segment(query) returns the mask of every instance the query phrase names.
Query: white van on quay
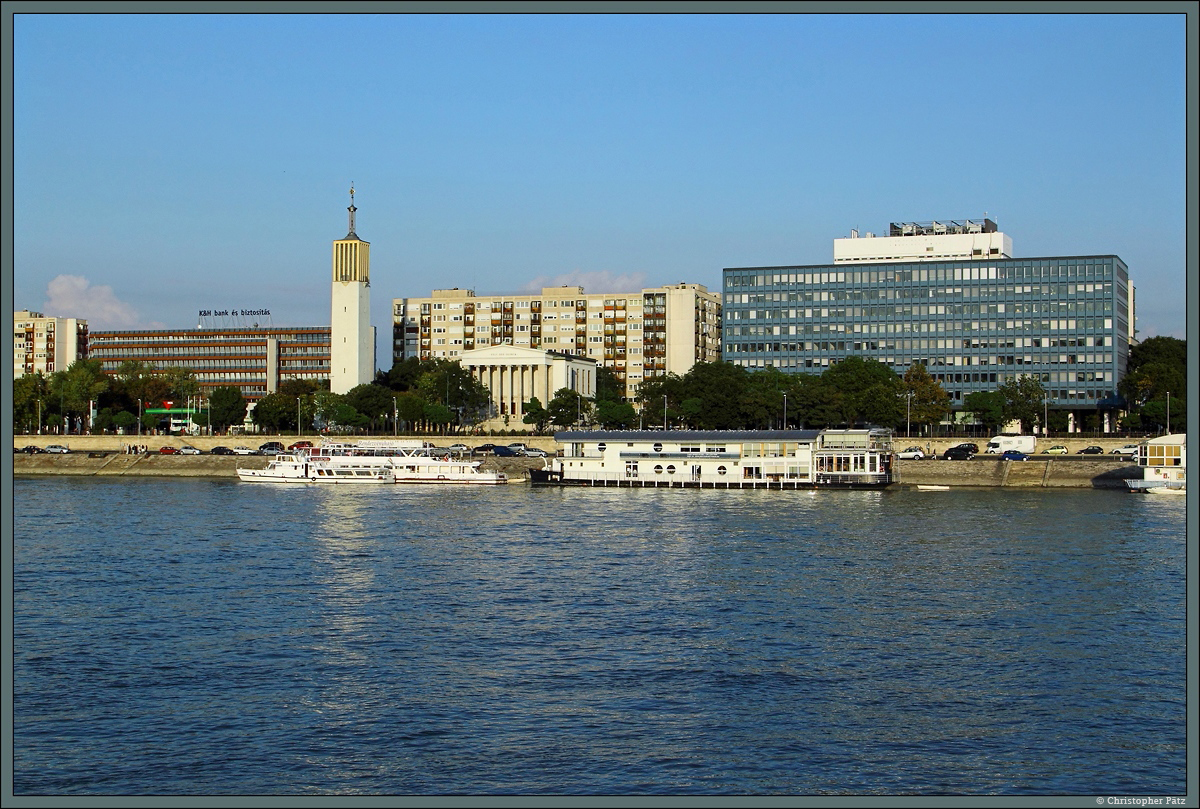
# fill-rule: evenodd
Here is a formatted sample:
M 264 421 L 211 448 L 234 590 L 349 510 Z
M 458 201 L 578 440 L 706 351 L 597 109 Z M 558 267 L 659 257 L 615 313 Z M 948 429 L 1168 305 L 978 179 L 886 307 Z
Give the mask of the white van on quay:
M 984 451 L 985 454 L 1001 454 L 1009 450 L 1015 450 L 1025 454 L 1032 454 L 1036 446 L 1036 436 L 1004 434 L 992 437 L 987 444 Z

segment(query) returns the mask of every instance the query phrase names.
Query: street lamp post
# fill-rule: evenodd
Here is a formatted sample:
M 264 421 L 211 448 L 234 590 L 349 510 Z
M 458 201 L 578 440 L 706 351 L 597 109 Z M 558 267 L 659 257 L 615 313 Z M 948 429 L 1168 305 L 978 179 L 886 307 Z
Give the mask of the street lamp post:
M 1170 393 L 1168 390 L 1166 393 L 1166 433 L 1170 434 L 1171 430 L 1170 423 Z
M 394 433 L 394 437 L 398 437 L 398 412 L 397 397 L 393 397 L 393 417 Z
M 663 396 L 664 410 L 664 423 L 663 428 L 665 432 L 667 429 L 667 396 L 665 395 Z
M 143 404 L 142 399 L 139 398 L 138 401 L 139 408 L 138 419 L 138 435 L 140 439 L 142 427 L 142 410 Z
M 297 397 L 297 436 L 299 437 L 301 434 L 301 428 L 302 424 L 301 417 L 301 397 Z
M 783 414 L 782 427 L 785 431 L 787 428 L 787 395 L 785 392 L 783 395 Z

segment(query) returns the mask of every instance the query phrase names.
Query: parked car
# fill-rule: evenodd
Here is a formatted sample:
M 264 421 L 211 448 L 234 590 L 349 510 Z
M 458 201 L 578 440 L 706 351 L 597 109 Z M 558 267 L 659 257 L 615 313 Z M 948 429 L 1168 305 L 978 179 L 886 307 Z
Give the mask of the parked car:
M 549 453 L 542 449 L 534 447 L 526 449 L 523 454 L 529 457 L 548 457 Z
M 259 454 L 258 451 L 245 446 L 240 445 L 233 448 L 232 453 L 236 455 L 254 455 Z
M 293 451 L 302 449 L 313 448 L 313 442 L 305 440 L 301 440 L 293 443 L 288 446 L 288 450 Z
M 193 446 L 185 445 L 179 449 L 179 454 L 192 455 L 198 455 L 203 454 L 201 450 Z
M 273 455 L 279 453 L 285 452 L 285 446 L 280 442 L 266 442 L 258 447 L 258 454 L 265 455 Z
M 526 444 L 521 442 L 515 442 L 507 445 L 507 448 L 516 451 L 520 453 L 524 453 L 528 448 Z
M 217 455 L 235 455 L 234 451 L 227 447 L 223 446 L 217 446 L 210 449 L 210 454 Z
M 917 460 L 924 459 L 926 456 L 923 450 L 918 446 L 912 446 L 896 454 L 899 459 L 912 460 Z
M 1131 455 L 1136 455 L 1138 450 L 1138 445 L 1134 444 L 1126 445 L 1120 448 L 1116 448 L 1110 451 L 1110 454 Z
M 448 448 L 451 452 L 458 453 L 465 453 L 470 451 L 470 449 L 467 445 L 460 443 L 456 443 L 449 446 Z
M 979 448 L 977 444 L 972 442 L 964 442 L 956 445 L 954 445 L 958 448 L 962 448 L 966 449 L 973 455 L 977 455 L 979 452 Z
M 169 455 L 180 454 L 179 449 L 173 446 L 161 446 L 159 452 L 159 454 Z
M 474 449 L 475 452 L 479 452 L 485 454 L 495 451 L 497 445 L 490 443 L 478 444 Z
M 42 448 L 35 445 L 28 445 L 24 447 L 14 451 L 29 454 L 35 454 L 44 453 L 44 450 Z
M 1056 455 L 1064 455 L 1068 454 L 1068 449 L 1062 445 L 1054 445 L 1044 450 L 1041 454 Z
M 1096 454 L 1103 455 L 1104 451 L 1102 447 L 1094 445 L 1091 445 L 1077 451 L 1077 454 Z
M 944 460 L 969 460 L 975 457 L 975 453 L 970 451 L 969 447 L 965 445 L 961 445 L 949 448 L 940 456 Z
M 52 444 L 45 447 L 44 452 L 55 454 L 66 454 L 70 453 L 69 448 L 61 445 Z
M 1026 454 L 1017 450 L 1007 450 L 1000 455 L 1002 460 L 1015 461 L 1025 461 L 1029 459 L 1029 455 Z
M 519 457 L 524 454 L 517 450 L 508 447 L 496 446 L 492 451 L 496 457 Z

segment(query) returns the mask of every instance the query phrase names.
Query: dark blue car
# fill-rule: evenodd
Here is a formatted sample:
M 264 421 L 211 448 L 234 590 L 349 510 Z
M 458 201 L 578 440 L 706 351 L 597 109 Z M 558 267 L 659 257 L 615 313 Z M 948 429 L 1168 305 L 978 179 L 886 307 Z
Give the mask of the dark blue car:
M 1001 459 L 1011 461 L 1025 461 L 1030 457 L 1026 454 L 1016 450 L 1008 450 L 1001 454 Z

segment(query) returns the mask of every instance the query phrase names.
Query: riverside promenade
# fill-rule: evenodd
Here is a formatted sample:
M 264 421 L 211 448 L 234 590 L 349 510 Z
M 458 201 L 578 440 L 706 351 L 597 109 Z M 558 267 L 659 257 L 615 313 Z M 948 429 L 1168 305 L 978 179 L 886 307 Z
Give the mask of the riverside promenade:
M 244 445 L 255 448 L 266 441 L 279 441 L 286 446 L 298 439 L 294 436 L 173 437 L 169 436 L 42 436 L 14 436 L 15 449 L 32 443 L 42 447 L 55 443 L 71 448 L 70 454 L 36 454 L 14 453 L 13 468 L 14 475 L 42 475 L 184 477 L 236 477 L 236 468 L 263 468 L 270 459 L 264 456 L 178 455 L 159 453 L 159 447 L 192 445 L 206 452 L 214 446 Z M 1124 439 L 1050 439 L 1044 446 L 1066 445 L 1071 454 L 1064 456 L 1032 456 L 1030 460 L 1013 462 L 982 454 L 971 461 L 897 460 L 898 486 L 941 485 L 957 487 L 1052 488 L 1090 488 L 1126 490 L 1125 479 L 1142 477 L 1142 471 L 1128 456 L 1100 455 L 1078 456 L 1077 450 L 1094 443 L 1108 450 L 1134 442 Z M 469 447 L 486 442 L 503 444 L 518 440 L 553 453 L 559 448 L 552 437 L 483 437 L 439 437 L 432 440 L 447 442 L 463 440 Z M 484 462 L 484 468 L 496 468 L 515 478 L 524 478 L 529 468 L 542 468 L 544 458 L 497 458 L 489 456 Z M 898 438 L 894 443 L 898 449 L 917 444 L 936 453 L 963 440 L 985 443 L 987 439 L 944 439 L 928 442 Z M 127 454 L 121 449 L 130 443 L 139 443 L 150 450 L 145 454 Z

